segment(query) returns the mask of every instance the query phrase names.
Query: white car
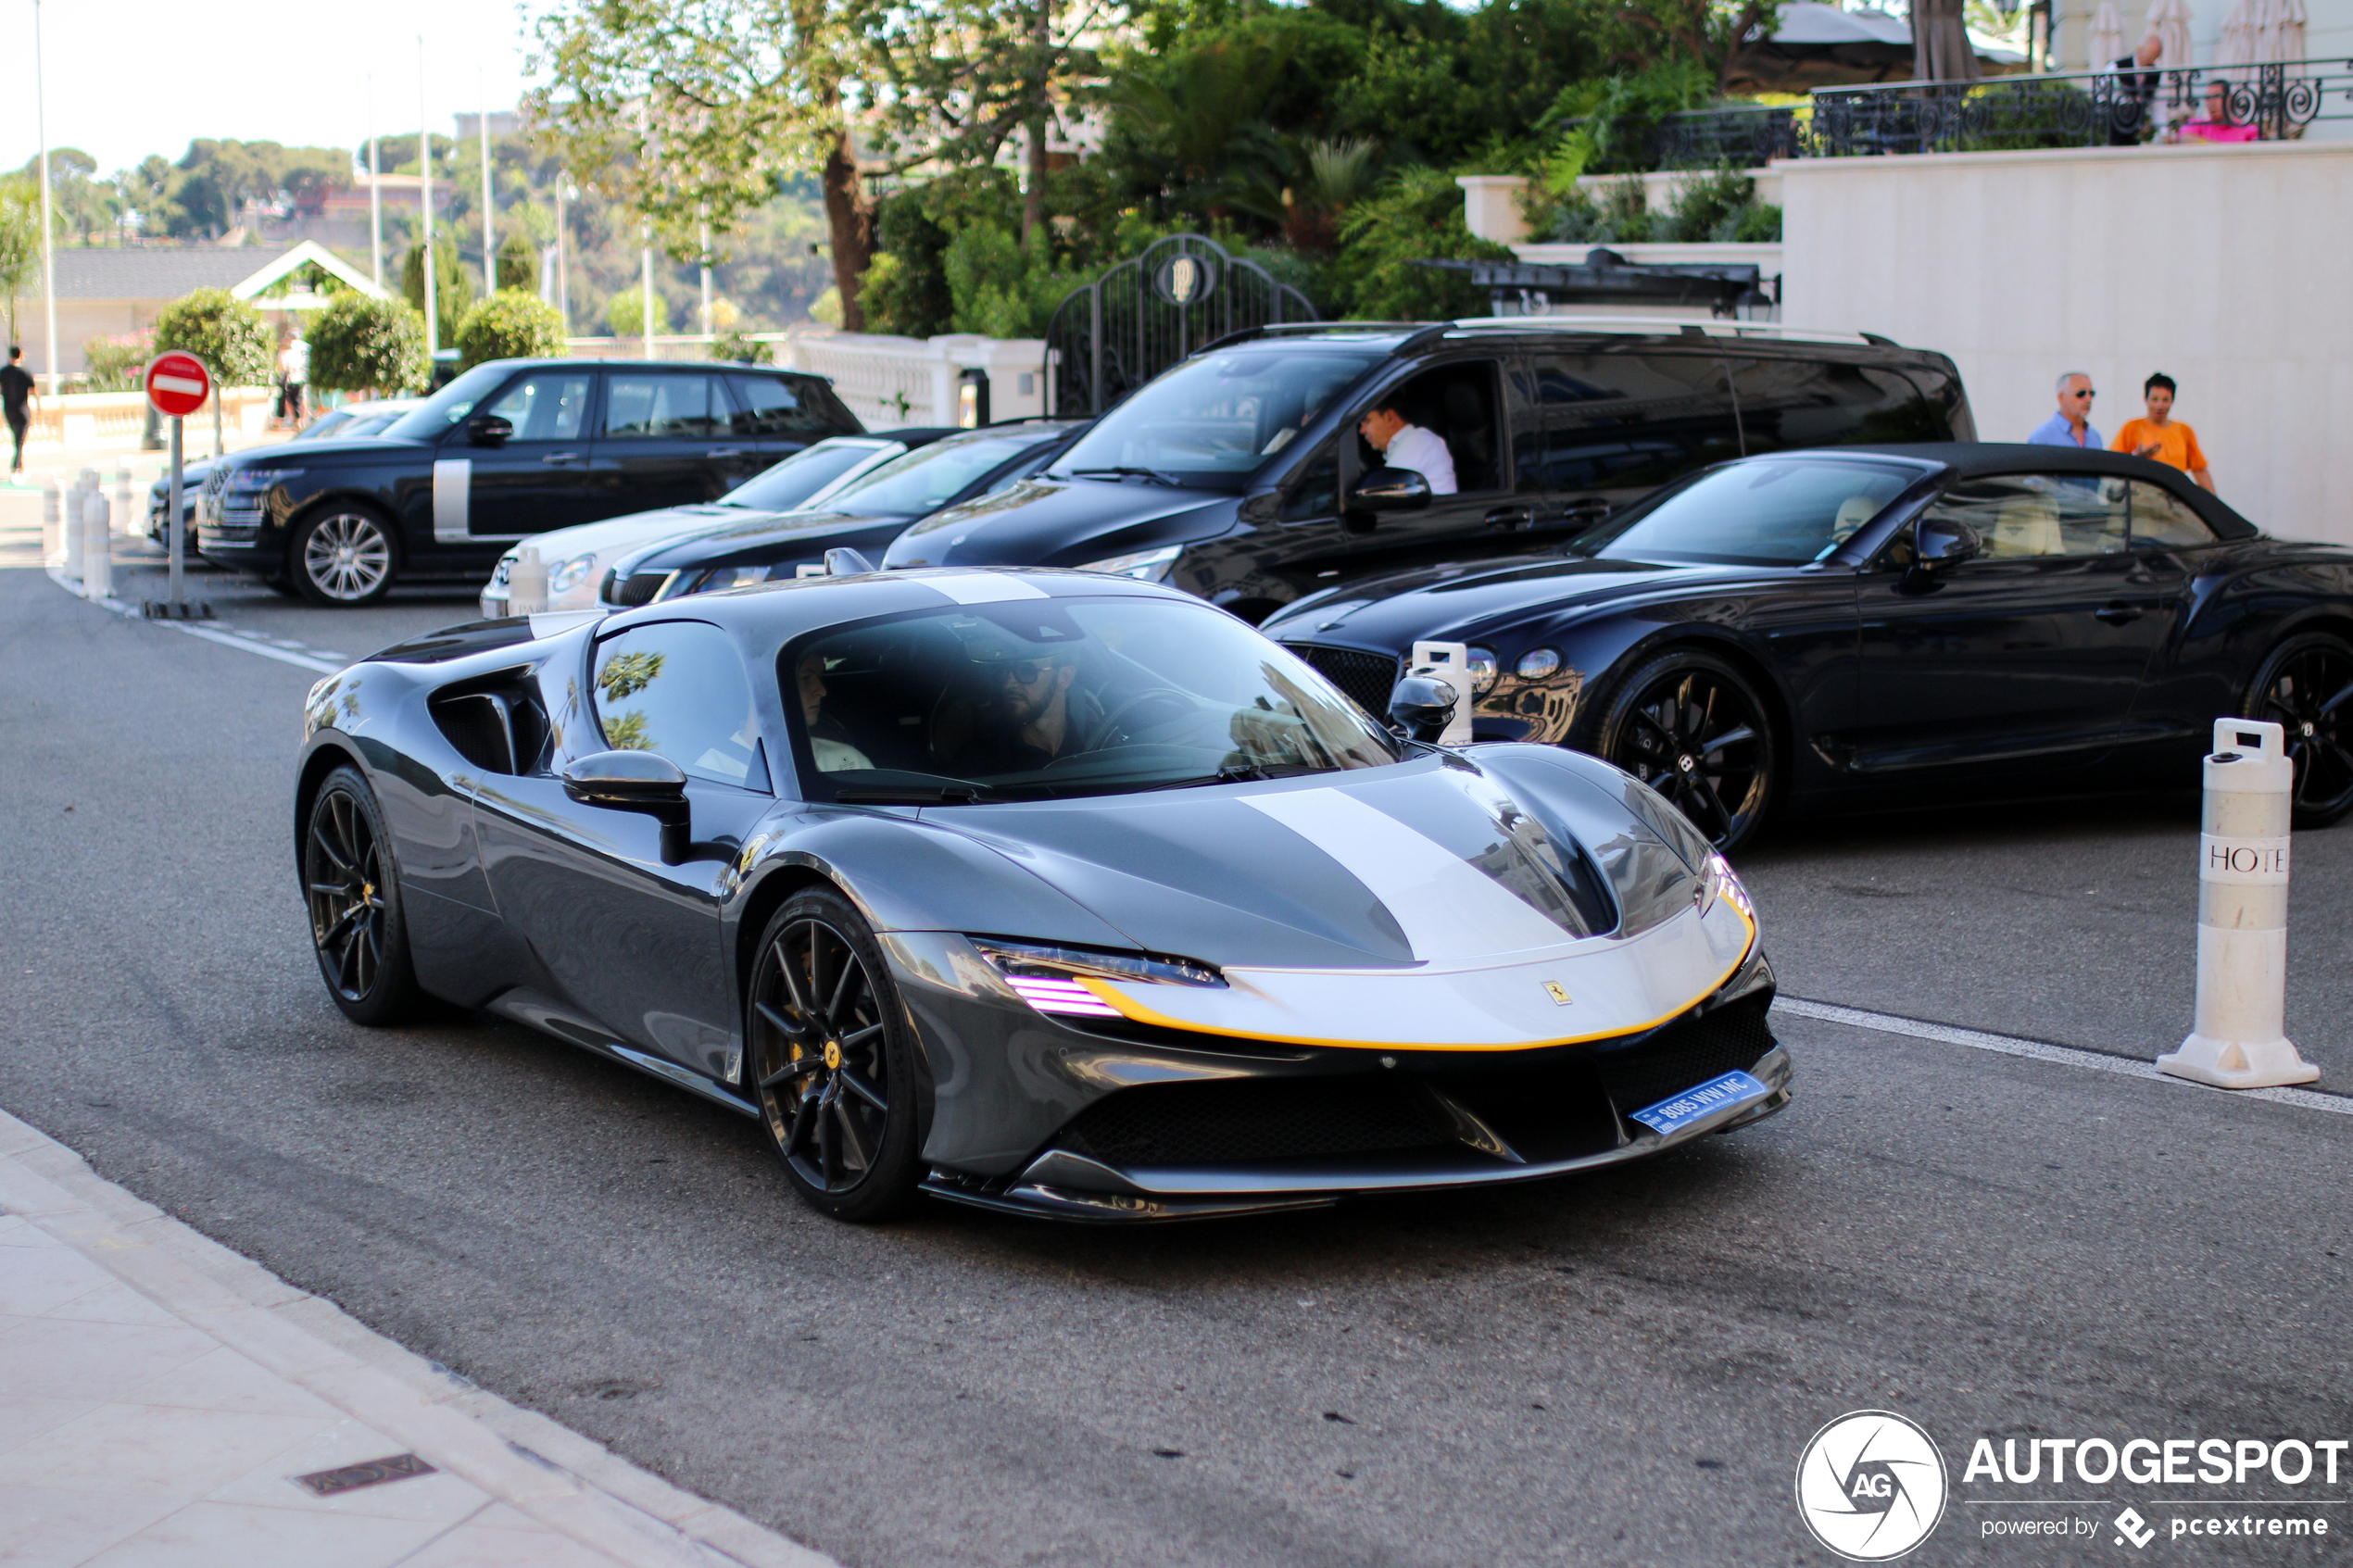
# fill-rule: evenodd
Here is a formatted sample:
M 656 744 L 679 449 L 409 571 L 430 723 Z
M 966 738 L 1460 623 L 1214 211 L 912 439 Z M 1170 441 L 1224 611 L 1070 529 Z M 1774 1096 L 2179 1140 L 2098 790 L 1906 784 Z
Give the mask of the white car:
M 532 608 L 548 611 L 598 608 L 600 580 L 615 559 L 651 544 L 745 521 L 747 513 L 796 511 L 819 503 L 846 484 L 898 457 L 955 431 L 922 428 L 825 438 L 793 455 L 712 502 L 661 508 L 549 532 L 523 540 L 505 552 L 478 598 L 482 617 L 494 620 L 511 613 L 510 576 L 522 549 L 535 548 L 548 573 L 546 602 Z

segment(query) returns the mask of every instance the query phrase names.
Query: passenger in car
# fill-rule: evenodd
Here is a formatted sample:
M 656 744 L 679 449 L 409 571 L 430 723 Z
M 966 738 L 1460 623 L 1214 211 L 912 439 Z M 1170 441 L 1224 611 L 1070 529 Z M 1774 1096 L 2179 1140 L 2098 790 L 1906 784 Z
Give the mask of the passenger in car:
M 1432 495 L 1456 495 L 1458 484 L 1453 455 L 1445 439 L 1435 433 L 1411 423 L 1393 404 L 1375 406 L 1360 422 L 1360 434 L 1383 456 L 1384 466 L 1420 473 L 1428 483 Z
M 824 716 L 821 710 L 828 690 L 824 681 L 825 662 L 822 654 L 811 653 L 800 659 L 797 668 L 798 687 L 804 723 L 808 731 L 815 766 L 820 772 L 871 769 L 873 765 L 864 754 L 848 741 L 838 722 Z

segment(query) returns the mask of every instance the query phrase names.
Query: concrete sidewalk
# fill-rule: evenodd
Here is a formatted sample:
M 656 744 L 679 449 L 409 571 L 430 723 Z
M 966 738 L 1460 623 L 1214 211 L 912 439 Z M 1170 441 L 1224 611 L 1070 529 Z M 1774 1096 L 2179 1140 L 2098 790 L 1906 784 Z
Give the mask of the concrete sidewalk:
M 97 1176 L 74 1153 L 16 1119 L 0 1112 L 0 1562 L 14 1568 L 835 1568 L 825 1558 L 630 1465 L 592 1442 L 422 1360 Z

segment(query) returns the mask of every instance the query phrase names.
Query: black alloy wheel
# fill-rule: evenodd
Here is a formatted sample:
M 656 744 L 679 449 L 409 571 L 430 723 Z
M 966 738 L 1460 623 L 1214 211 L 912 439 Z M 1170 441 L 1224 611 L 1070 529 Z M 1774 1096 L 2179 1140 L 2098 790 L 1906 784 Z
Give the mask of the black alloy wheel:
M 389 591 L 396 567 L 396 549 L 390 526 L 371 510 L 354 506 L 329 506 L 313 514 L 296 530 L 289 550 L 290 574 L 304 597 L 326 607 L 352 607 L 377 602 Z
M 2292 825 L 2299 829 L 2329 826 L 2353 809 L 2353 646 L 2328 633 L 2309 633 L 2290 638 L 2268 657 L 2252 684 L 2246 712 L 2255 719 L 2278 722 L 2284 727 L 2285 752 L 2296 767 Z
M 422 997 L 411 966 L 396 877 L 381 811 L 370 787 L 355 769 L 344 767 L 328 775 L 312 802 L 304 840 L 303 871 L 314 948 L 324 981 L 338 1008 L 357 1023 L 373 1026 L 400 1022 L 414 1013 Z
M 752 975 L 748 1021 L 749 1076 L 770 1136 L 796 1189 L 812 1207 L 837 1219 L 861 1223 L 887 1218 L 909 1206 L 919 1179 L 914 1053 L 909 1025 L 879 949 L 862 918 L 839 896 L 813 889 L 790 897 L 763 932 Z
M 1770 804 L 1777 763 L 1776 738 L 1763 701 L 1748 679 L 1726 660 L 1704 651 L 1689 649 L 1667 653 L 1639 667 L 1615 689 L 1598 715 L 1588 748 L 1656 789 L 1681 811 L 1719 851 L 1729 852 L 1749 840 L 1765 818 Z

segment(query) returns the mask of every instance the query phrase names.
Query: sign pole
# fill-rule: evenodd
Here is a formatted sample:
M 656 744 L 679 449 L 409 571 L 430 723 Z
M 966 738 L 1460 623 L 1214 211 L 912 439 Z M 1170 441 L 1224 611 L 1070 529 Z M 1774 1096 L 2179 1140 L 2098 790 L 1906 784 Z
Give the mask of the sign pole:
M 175 415 L 171 420 L 170 445 L 170 481 L 169 490 L 170 583 L 169 600 L 174 618 L 182 614 L 185 517 L 183 512 L 182 435 L 183 418 Z

